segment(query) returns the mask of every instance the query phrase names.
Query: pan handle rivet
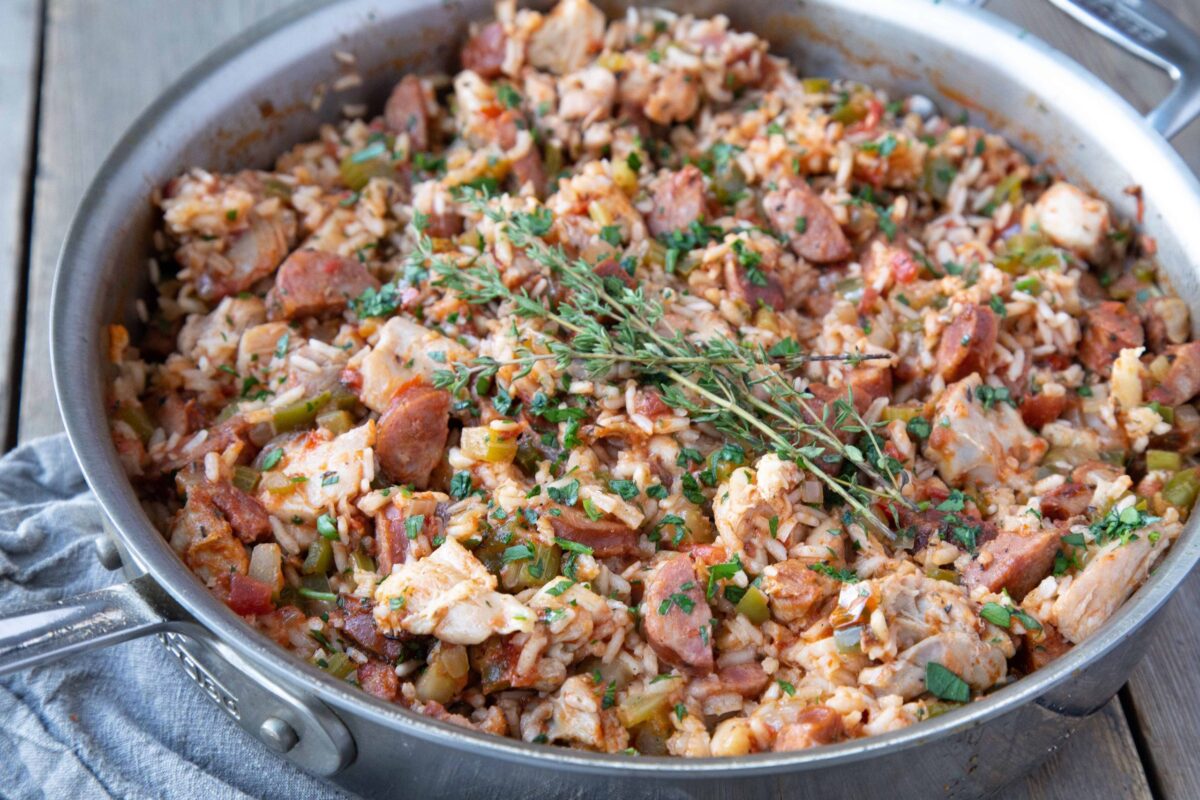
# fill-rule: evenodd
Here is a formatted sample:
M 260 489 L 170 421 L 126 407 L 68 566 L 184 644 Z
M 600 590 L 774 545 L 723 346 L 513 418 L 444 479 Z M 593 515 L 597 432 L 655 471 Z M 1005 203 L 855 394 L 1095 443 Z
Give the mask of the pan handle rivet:
M 101 535 L 96 538 L 94 544 L 95 549 L 98 559 L 105 568 L 111 571 L 118 569 L 122 566 L 122 557 L 115 543 L 108 535 Z
M 298 743 L 298 736 L 294 729 L 285 721 L 276 717 L 268 717 L 261 725 L 259 729 L 259 737 L 269 748 L 280 754 L 287 753 Z

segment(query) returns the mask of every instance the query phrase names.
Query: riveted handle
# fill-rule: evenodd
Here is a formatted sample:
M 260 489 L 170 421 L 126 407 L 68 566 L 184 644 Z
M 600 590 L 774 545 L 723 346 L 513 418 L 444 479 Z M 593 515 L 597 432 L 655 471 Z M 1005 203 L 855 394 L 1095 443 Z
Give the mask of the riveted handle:
M 1166 138 L 1172 138 L 1200 114 L 1200 36 L 1152 0 L 1049 0 L 1057 7 L 1092 30 L 1133 54 L 1166 71 L 1175 83 L 1170 93 L 1147 117 L 1150 124 Z
M 0 675 L 33 667 L 75 654 L 163 631 L 188 619 L 186 612 L 149 576 L 141 576 L 128 582 L 66 599 L 27 607 L 0 618 Z

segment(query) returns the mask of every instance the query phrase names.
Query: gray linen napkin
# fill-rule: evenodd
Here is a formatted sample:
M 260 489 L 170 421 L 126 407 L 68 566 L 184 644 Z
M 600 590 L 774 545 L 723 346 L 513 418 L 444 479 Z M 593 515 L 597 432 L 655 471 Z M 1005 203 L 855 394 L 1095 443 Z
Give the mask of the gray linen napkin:
M 78 656 L 0 680 L 0 797 L 7 798 L 242 798 L 347 798 L 265 750 L 202 694 L 154 637 Z M 101 532 L 100 509 L 88 490 L 64 435 L 25 444 L 0 459 L 0 609 L 6 614 L 32 602 L 56 599 L 100 588 L 120 579 L 99 565 L 91 540 Z

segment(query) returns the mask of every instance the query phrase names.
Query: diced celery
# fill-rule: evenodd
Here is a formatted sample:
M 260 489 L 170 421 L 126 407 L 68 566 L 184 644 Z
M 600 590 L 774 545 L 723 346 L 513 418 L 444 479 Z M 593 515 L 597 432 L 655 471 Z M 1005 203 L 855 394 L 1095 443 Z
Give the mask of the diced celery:
M 745 616 L 754 624 L 761 624 L 768 620 L 770 616 L 767 596 L 756 586 L 750 585 L 736 606 L 737 612 Z
M 331 399 L 331 393 L 327 391 L 310 398 L 304 399 L 275 411 L 273 417 L 273 427 L 277 433 L 289 432 L 311 425 L 315 420 L 319 412 Z
M 1182 456 L 1177 452 L 1150 449 L 1146 453 L 1146 466 L 1148 470 L 1168 470 L 1174 472 L 1179 470 L 1182 465 Z
M 1200 491 L 1200 472 L 1196 467 L 1177 472 L 1167 483 L 1162 490 L 1163 499 L 1170 504 L 1178 508 L 1186 510 L 1193 506 Z
M 330 540 L 319 536 L 313 540 L 301 569 L 303 575 L 319 575 L 324 576 L 328 571 L 332 563 L 333 554 Z
M 235 487 L 248 494 L 253 493 L 256 489 L 261 479 L 261 473 L 253 468 L 247 466 L 239 465 L 234 468 L 232 483 Z
M 128 425 L 142 442 L 146 442 L 153 434 L 156 427 L 145 410 L 140 406 L 121 404 L 116 413 L 117 418 Z

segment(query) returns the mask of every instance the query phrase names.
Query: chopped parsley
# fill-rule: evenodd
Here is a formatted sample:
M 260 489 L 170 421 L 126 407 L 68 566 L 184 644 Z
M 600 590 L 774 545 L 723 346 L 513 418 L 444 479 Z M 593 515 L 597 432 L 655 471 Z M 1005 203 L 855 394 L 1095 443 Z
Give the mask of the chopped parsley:
M 809 564 L 808 569 L 843 583 L 855 583 L 859 581 L 859 577 L 855 571 L 848 568 L 842 569 L 836 568 L 825 562 Z
M 511 546 L 505 549 L 501 556 L 502 563 L 506 564 L 523 560 L 532 560 L 535 556 L 535 552 L 532 546 L 528 543 L 523 543 Z
M 453 499 L 460 500 L 466 497 L 472 491 L 473 483 L 472 477 L 470 473 L 465 471 L 459 471 L 454 474 L 450 483 L 450 495 Z
M 970 697 L 970 687 L 962 678 L 941 664 L 930 660 L 926 665 L 925 682 L 927 690 L 937 698 L 948 701 L 962 703 L 969 701 Z
M 637 485 L 633 481 L 627 480 L 610 480 L 608 485 L 610 490 L 626 501 L 631 500 L 638 496 L 639 491 Z
M 283 456 L 284 452 L 282 448 L 275 448 L 267 454 L 262 463 L 262 468 L 264 471 L 273 469 L 275 467 L 279 464 Z
M 323 514 L 317 518 L 316 526 L 318 534 L 329 540 L 335 540 L 339 538 L 338 528 L 335 521 L 331 516 Z
M 416 539 L 424 527 L 425 521 L 425 514 L 416 514 L 405 519 L 405 529 L 407 538 L 411 540 Z

